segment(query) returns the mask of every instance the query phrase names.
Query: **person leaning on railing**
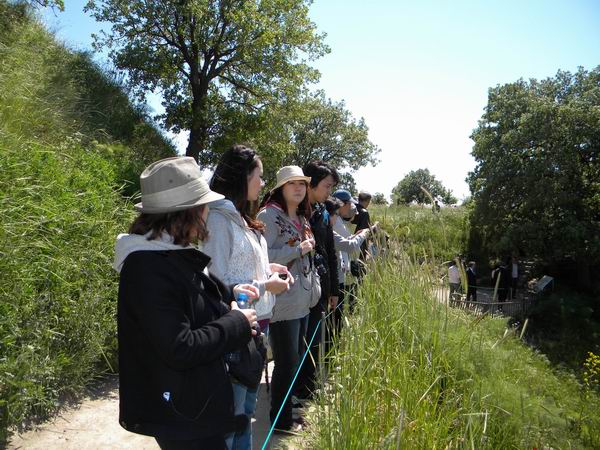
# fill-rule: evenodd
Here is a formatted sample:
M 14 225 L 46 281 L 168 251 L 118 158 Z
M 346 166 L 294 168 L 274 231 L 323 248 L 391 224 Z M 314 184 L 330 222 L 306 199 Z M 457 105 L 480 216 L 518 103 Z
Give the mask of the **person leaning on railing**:
M 476 268 L 476 264 L 474 261 L 470 261 L 467 268 L 466 272 L 468 284 L 467 295 L 467 301 L 472 301 L 477 302 L 477 285 Z

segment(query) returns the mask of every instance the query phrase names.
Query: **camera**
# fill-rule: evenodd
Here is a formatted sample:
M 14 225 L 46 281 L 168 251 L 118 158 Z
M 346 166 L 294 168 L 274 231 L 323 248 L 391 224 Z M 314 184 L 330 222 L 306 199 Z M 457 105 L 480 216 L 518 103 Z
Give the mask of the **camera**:
M 286 273 L 279 273 L 279 278 L 283 280 L 286 280 L 288 278 L 288 274 Z

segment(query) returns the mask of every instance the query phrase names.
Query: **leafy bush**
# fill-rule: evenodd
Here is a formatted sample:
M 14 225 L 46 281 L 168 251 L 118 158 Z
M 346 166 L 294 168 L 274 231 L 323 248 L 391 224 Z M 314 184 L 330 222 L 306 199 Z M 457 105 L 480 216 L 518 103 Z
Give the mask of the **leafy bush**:
M 117 277 L 111 267 L 115 236 L 126 229 L 133 217 L 133 211 L 121 194 L 135 192 L 140 169 L 150 160 L 174 154 L 172 146 L 151 123 L 142 109 L 131 104 L 115 79 L 105 74 L 84 55 L 71 52 L 56 43 L 53 37 L 29 15 L 27 8 L 0 0 L 0 448 L 6 437 L 8 428 L 55 411 L 60 397 L 79 392 L 86 383 L 106 371 L 116 371 L 116 326 L 115 317 Z
M 527 329 L 527 338 L 531 345 L 543 352 L 553 363 L 566 366 L 577 374 L 581 374 L 584 362 L 590 352 L 600 353 L 600 311 L 597 298 L 567 290 L 558 290 L 549 296 L 540 298 L 529 315 L 529 325 Z

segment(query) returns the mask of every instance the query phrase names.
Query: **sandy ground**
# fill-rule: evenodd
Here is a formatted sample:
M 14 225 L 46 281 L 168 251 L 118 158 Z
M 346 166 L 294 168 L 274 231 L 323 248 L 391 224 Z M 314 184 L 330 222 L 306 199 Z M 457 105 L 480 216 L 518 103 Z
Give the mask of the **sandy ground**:
M 59 449 L 65 450 L 120 449 L 159 450 L 154 438 L 133 434 L 122 429 L 118 423 L 118 377 L 112 377 L 100 386 L 94 389 L 77 405 L 66 408 L 54 418 L 49 421 L 39 425 L 32 430 L 21 434 L 14 434 L 8 444 L 8 449 L 37 450 Z M 260 450 L 270 427 L 269 414 L 269 395 L 266 386 L 264 374 L 260 389 L 256 414 L 253 424 L 253 449 Z M 267 447 L 274 449 L 283 445 L 282 439 L 275 434 Z M 268 368 L 272 371 L 272 362 Z

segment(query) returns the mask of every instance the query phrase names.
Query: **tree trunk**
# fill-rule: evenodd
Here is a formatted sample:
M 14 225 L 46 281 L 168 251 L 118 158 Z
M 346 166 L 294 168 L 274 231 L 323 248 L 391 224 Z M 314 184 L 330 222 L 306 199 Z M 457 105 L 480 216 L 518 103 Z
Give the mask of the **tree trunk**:
M 192 125 L 190 129 L 189 141 L 186 150 L 186 156 L 190 156 L 194 158 L 199 164 L 204 161 L 205 157 L 204 156 L 206 152 L 208 144 L 208 135 L 206 126 L 196 124 L 192 120 Z
M 201 86 L 193 87 L 192 114 L 189 139 L 188 145 L 186 151 L 186 156 L 191 156 L 200 164 L 205 164 L 207 159 L 208 143 L 209 137 L 208 132 L 210 125 L 207 118 L 208 116 L 208 84 L 203 82 Z

